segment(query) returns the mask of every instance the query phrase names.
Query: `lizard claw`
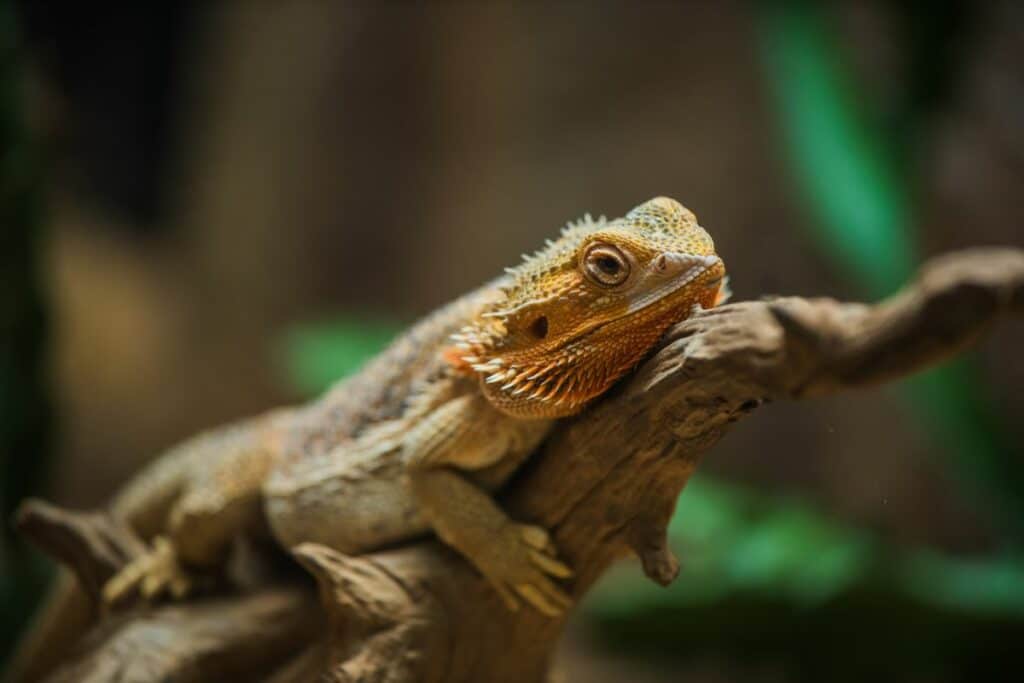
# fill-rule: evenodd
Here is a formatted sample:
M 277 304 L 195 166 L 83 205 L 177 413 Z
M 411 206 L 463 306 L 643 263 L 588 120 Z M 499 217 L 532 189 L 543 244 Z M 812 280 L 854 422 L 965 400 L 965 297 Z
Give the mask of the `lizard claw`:
M 172 542 L 166 537 L 161 536 L 154 539 L 151 549 L 128 564 L 104 585 L 102 595 L 104 605 L 109 608 L 121 603 L 134 593 L 149 601 L 155 600 L 167 592 L 175 599 L 182 599 L 192 592 L 197 584 L 196 578 L 183 567 L 179 561 Z
M 571 606 L 573 600 L 549 577 L 566 578 L 573 576 L 571 569 L 556 558 L 554 546 L 547 531 L 537 526 L 509 523 L 497 536 L 493 545 L 481 560 L 480 569 L 496 590 L 509 610 L 516 611 L 519 607 L 519 599 L 523 600 L 543 614 L 552 617 L 559 616 Z

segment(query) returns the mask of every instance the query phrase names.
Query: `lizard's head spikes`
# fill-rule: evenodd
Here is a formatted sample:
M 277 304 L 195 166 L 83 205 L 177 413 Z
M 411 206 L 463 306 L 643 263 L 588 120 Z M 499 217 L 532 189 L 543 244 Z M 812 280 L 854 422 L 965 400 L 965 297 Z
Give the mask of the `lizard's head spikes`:
M 708 308 L 719 302 L 726 272 L 709 236 L 692 213 L 675 201 L 661 196 L 636 207 L 623 218 L 612 221 L 587 217 L 564 228 L 561 236 L 511 270 L 499 284 L 503 295 L 487 306 L 480 317 L 453 337 L 458 364 L 479 374 L 485 394 L 500 409 L 518 417 L 558 417 L 573 414 L 602 393 L 643 358 L 671 325 L 687 317 L 696 303 Z

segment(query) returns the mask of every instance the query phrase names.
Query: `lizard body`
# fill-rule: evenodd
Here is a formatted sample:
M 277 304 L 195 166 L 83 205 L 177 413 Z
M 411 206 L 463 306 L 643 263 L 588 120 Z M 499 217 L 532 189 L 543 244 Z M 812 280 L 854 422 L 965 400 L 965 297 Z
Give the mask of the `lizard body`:
M 361 553 L 432 531 L 473 563 L 489 580 L 511 610 L 524 601 L 550 616 L 569 608 L 569 599 L 555 581 L 570 576 L 544 529 L 511 521 L 491 497 L 540 443 L 557 419 L 577 413 L 644 357 L 669 326 L 688 316 L 694 305 L 713 306 L 725 295 L 724 265 L 692 213 L 670 198 L 655 198 L 614 221 L 583 219 L 505 276 L 445 306 L 416 325 L 357 373 L 309 405 L 283 409 L 196 437 L 149 466 L 115 500 L 111 507 L 154 546 L 107 583 L 103 595 L 110 602 L 136 590 L 149 598 L 166 591 L 180 597 L 189 591 L 197 571 L 222 563 L 234 537 L 265 522 L 283 548 L 313 540 L 347 553 Z

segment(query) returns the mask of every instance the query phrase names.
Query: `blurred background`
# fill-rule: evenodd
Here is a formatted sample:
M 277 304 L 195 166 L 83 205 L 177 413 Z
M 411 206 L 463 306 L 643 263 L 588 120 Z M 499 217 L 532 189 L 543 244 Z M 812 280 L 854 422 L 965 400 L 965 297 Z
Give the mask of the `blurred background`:
M 972 245 L 1024 245 L 1024 6 L 1014 1 L 716 2 L 396 3 L 304 1 L 91 3 L 0 0 L 0 502 L 5 519 L 28 493 L 84 509 L 99 505 L 144 462 L 196 430 L 315 394 L 358 364 L 414 318 L 488 279 L 583 212 L 616 216 L 659 193 L 675 197 L 694 210 L 716 239 L 739 300 L 778 293 L 874 300 L 895 289 L 928 256 Z M 770 405 L 739 425 L 717 448 L 681 498 L 672 536 L 684 573 L 667 591 L 646 583 L 634 561 L 613 572 L 581 609 L 559 657 L 569 681 L 980 681 L 1012 679 L 1024 632 L 1024 324 L 1003 324 L 970 357 L 903 385 L 813 402 Z M 6 530 L 0 548 L 0 643 L 7 652 L 52 569 Z

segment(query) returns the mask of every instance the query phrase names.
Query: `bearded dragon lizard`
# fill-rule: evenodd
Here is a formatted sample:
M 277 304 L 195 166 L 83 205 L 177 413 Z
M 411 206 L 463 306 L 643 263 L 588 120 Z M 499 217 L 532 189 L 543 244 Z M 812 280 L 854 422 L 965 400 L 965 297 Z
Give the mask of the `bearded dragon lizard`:
M 686 318 L 697 304 L 708 309 L 727 297 L 725 270 L 710 237 L 691 212 L 673 200 L 659 196 L 616 220 L 584 218 L 563 228 L 561 236 L 498 279 L 436 311 L 408 331 L 360 371 L 309 405 L 276 411 L 195 437 L 170 451 L 136 477 L 113 502 L 110 510 L 151 543 L 150 550 L 113 577 L 104 588 L 104 599 L 113 604 L 128 594 L 185 596 L 200 575 L 223 562 L 235 538 L 264 521 L 281 547 L 315 541 L 348 554 L 363 553 L 432 531 L 484 574 L 510 610 L 524 601 L 546 615 L 556 615 L 570 607 L 570 600 L 557 581 L 571 576 L 545 529 L 511 520 L 491 497 L 547 435 L 556 419 L 577 413 L 641 361 L 672 324 Z

